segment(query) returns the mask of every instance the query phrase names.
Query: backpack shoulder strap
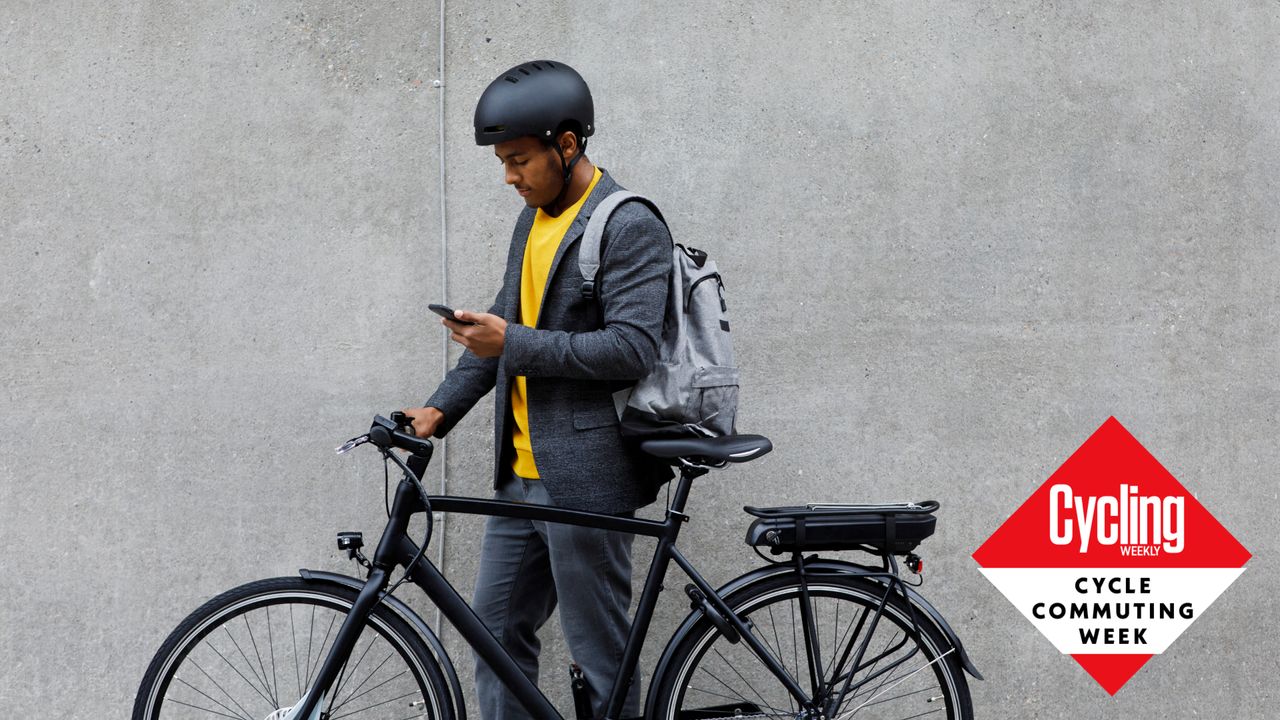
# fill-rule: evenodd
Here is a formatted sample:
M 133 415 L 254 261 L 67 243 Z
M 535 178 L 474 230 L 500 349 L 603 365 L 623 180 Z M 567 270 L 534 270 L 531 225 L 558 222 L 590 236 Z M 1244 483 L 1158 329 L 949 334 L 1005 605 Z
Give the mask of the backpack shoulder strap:
M 602 240 L 607 222 L 618 206 L 629 201 L 640 201 L 652 210 L 659 220 L 666 224 L 661 212 L 652 201 L 638 194 L 623 190 L 619 190 L 609 195 L 596 206 L 588 220 L 579 249 L 579 268 L 584 281 L 581 290 L 583 297 L 589 300 L 596 297 L 596 281 L 599 271 L 601 256 Z

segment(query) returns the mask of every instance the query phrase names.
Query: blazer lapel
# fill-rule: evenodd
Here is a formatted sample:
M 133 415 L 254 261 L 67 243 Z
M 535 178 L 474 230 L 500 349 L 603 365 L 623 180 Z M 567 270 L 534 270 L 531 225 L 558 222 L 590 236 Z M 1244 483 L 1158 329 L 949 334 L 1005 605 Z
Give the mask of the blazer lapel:
M 575 219 L 566 231 L 555 253 L 547 276 L 539 306 L 538 318 L 535 322 L 535 327 L 539 326 L 542 311 L 545 307 L 547 294 L 556 276 L 558 266 L 567 249 L 583 235 L 587 223 L 594 209 L 609 195 L 620 188 L 605 169 L 600 168 L 602 175 L 600 180 L 584 202 Z M 527 231 L 525 231 L 525 242 L 527 246 Z M 530 229 L 533 221 L 530 220 Z
M 528 239 L 536 214 L 536 208 L 525 208 L 519 216 L 513 234 L 512 251 L 509 255 L 506 271 L 505 284 L 510 290 L 505 307 L 500 310 L 504 313 L 504 318 L 508 323 L 519 322 L 523 259 L 526 253 Z

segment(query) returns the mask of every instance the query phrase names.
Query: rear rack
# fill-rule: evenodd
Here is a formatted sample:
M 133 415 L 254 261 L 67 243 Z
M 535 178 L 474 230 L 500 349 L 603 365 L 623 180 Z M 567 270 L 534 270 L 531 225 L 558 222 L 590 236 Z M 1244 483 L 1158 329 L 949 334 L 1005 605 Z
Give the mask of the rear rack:
M 893 503 L 812 503 L 800 506 L 766 507 L 744 506 L 745 511 L 754 516 L 764 518 L 829 515 L 836 514 L 929 514 L 937 511 L 941 505 L 935 500 L 928 500 L 917 503 L 913 502 Z
M 745 506 L 744 510 L 757 518 L 748 529 L 746 539 L 748 545 L 768 548 L 775 554 L 816 550 L 861 550 L 878 554 L 907 554 L 933 533 L 936 521 L 933 513 L 941 506 L 937 501 L 929 500 L 917 503 L 837 504 L 814 503 L 801 506 L 761 507 Z

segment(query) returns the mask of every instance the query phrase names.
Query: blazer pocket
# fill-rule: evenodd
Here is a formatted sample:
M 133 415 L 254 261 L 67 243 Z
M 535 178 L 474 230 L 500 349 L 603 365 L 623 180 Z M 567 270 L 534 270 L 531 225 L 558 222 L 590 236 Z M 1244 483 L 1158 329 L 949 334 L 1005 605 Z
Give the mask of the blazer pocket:
M 575 411 L 573 415 L 573 425 L 575 429 L 582 430 L 594 428 L 619 425 L 619 420 L 616 411 L 611 407 Z

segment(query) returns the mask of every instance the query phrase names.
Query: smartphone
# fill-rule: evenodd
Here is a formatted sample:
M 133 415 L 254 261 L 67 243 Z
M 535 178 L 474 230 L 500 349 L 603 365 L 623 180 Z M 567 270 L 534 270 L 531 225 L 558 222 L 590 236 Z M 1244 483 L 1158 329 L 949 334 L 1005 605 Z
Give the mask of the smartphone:
M 454 310 L 445 305 L 437 304 L 429 304 L 429 309 L 442 317 L 457 323 L 465 325 L 474 325 L 477 323 L 463 321 L 456 318 Z

